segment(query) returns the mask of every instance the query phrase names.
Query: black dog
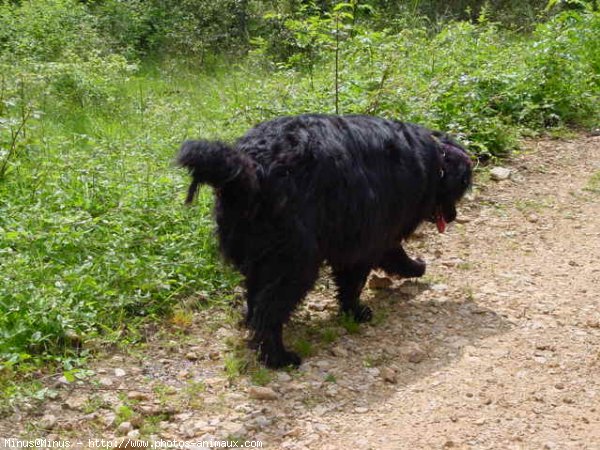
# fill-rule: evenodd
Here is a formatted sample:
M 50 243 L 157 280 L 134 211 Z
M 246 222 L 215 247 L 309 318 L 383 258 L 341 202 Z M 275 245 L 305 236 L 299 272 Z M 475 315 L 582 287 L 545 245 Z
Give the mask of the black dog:
M 303 115 L 276 119 L 257 125 L 232 146 L 221 142 L 189 141 L 184 143 L 178 156 L 178 163 L 188 168 L 193 179 L 188 191 L 187 202 L 191 202 L 199 184 L 206 183 L 214 187 L 216 194 L 216 217 L 222 254 L 245 276 L 247 291 L 247 322 L 254 332 L 253 343 L 257 346 L 261 360 L 270 367 L 297 365 L 302 361 L 298 355 L 285 349 L 282 339 L 282 327 L 294 309 L 315 283 L 321 264 L 325 261 L 332 267 L 342 311 L 362 322 L 371 320 L 371 310 L 359 302 L 359 295 L 372 268 L 380 268 L 390 274 L 406 277 L 419 277 L 425 272 L 425 262 L 409 258 L 400 244 L 424 220 L 436 222 L 440 233 L 456 216 L 455 205 L 471 184 L 471 162 L 465 150 L 447 135 L 415 125 L 367 116 Z

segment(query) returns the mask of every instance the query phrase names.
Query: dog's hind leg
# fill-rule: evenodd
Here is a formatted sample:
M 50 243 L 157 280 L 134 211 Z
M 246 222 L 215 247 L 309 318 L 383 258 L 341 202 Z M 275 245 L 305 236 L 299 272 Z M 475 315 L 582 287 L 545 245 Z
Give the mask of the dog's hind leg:
M 383 269 L 387 273 L 391 275 L 396 275 L 407 278 L 420 277 L 425 273 L 426 265 L 424 261 L 420 260 L 414 260 L 409 257 L 401 246 L 386 251 L 376 267 Z
M 249 300 L 249 325 L 253 332 L 253 336 L 250 345 L 258 349 L 260 360 L 269 367 L 278 368 L 290 365 L 297 366 L 301 363 L 301 358 L 293 352 L 287 350 L 283 344 L 282 333 L 283 324 L 287 321 L 296 306 L 313 286 L 318 274 L 318 264 L 313 267 L 309 264 L 296 272 L 290 271 L 283 275 L 281 275 L 281 263 L 271 266 L 272 271 L 263 265 L 261 269 L 263 277 L 267 273 L 272 273 L 273 279 L 264 279 L 248 280 L 249 286 L 253 286 L 255 294 L 253 298 Z
M 371 270 L 371 266 L 367 264 L 358 264 L 344 268 L 334 268 L 333 271 L 335 280 L 338 287 L 338 299 L 340 303 L 342 313 L 351 314 L 357 322 L 366 322 L 372 320 L 372 312 L 370 308 L 360 302 L 360 294 L 366 282 L 368 276 Z

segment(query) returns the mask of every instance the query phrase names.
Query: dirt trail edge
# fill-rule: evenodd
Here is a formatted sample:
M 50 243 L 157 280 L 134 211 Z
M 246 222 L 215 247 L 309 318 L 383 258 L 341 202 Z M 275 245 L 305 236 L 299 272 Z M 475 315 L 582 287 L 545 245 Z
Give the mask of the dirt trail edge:
M 197 310 L 197 295 L 160 330 L 148 330 L 147 343 L 96 360 L 88 378 L 71 383 L 58 376 L 48 382 L 51 394 L 42 407 L 32 402 L 19 405 L 15 413 L 0 419 L 0 437 L 69 438 L 88 448 L 87 438 L 173 439 L 188 441 L 233 438 L 262 440 L 265 448 L 302 449 L 431 449 L 435 448 L 496 449 L 600 449 L 600 137 L 580 137 L 565 141 L 539 140 L 524 143 L 527 150 L 510 162 L 511 176 L 505 181 L 481 180 L 460 208 L 460 220 L 442 236 L 426 225 L 408 245 L 409 254 L 425 258 L 429 272 L 420 280 L 373 279 L 363 296 L 376 312 L 374 322 L 357 330 L 337 320 L 334 293 L 325 275 L 286 330 L 288 343 L 308 355 L 298 372 L 273 372 L 252 367 L 248 374 L 241 353 L 243 333 L 230 309 Z

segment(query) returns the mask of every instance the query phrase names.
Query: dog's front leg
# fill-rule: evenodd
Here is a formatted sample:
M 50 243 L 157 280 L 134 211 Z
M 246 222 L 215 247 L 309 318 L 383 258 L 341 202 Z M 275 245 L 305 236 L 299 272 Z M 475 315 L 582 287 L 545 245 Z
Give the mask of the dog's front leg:
M 385 252 L 377 267 L 382 269 L 387 273 L 391 275 L 395 275 L 408 278 L 420 277 L 425 273 L 426 267 L 425 262 L 419 259 L 414 260 L 409 257 L 401 246 L 401 245 Z

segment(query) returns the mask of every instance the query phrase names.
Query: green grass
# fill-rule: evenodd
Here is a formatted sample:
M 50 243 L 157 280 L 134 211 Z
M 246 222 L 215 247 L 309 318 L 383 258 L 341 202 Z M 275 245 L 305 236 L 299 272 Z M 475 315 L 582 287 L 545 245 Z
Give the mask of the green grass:
M 298 338 L 295 343 L 294 341 L 293 347 L 296 352 L 303 358 L 310 357 L 315 353 L 315 349 L 310 341 L 302 338 Z
M 261 386 L 265 386 L 272 381 L 272 372 L 264 367 L 260 366 L 254 368 L 250 370 L 250 378 L 253 384 Z
M 600 193 L 600 171 L 598 171 L 593 174 L 588 181 L 587 186 L 586 184 L 585 190 L 595 193 Z
M 213 77 L 192 81 L 190 73 L 182 80 L 174 80 L 167 73 L 158 79 L 142 73 L 118 86 L 120 110 L 111 115 L 109 105 L 90 105 L 80 108 L 70 103 L 49 104 L 27 131 L 20 157 L 0 184 L 0 355 L 6 364 L 56 360 L 68 368 L 87 352 L 81 341 L 127 341 L 135 338 L 138 324 L 164 316 L 183 297 L 199 290 L 212 292 L 212 303 L 236 283 L 237 277 L 218 261 L 211 213 L 212 195 L 208 189 L 202 191 L 197 205 L 190 208 L 182 206 L 188 176 L 170 164 L 183 138 L 204 135 L 236 135 L 250 124 L 244 123 L 217 130 L 216 114 L 220 95 L 227 91 L 229 79 L 216 86 Z M 182 321 L 186 318 L 177 311 L 173 317 Z M 173 92 L 172 84 L 178 86 L 178 93 Z
M 342 327 L 350 334 L 358 334 L 360 331 L 360 323 L 354 319 L 353 315 L 349 314 L 342 314 L 339 318 L 339 322 Z

